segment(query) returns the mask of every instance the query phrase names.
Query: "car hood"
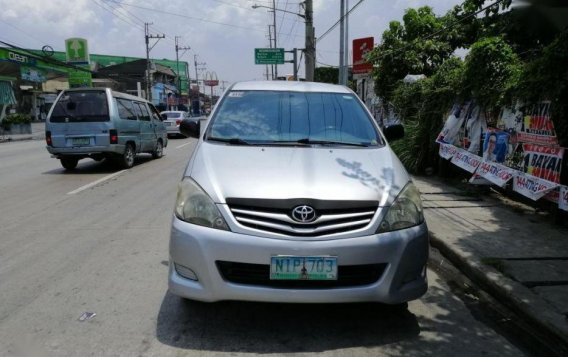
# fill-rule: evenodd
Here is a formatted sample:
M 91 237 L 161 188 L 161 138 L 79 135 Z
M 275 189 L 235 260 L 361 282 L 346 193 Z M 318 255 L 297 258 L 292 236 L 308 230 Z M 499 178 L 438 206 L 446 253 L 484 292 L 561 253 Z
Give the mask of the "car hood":
M 399 192 L 409 182 L 409 176 L 398 159 L 388 146 L 376 148 L 301 147 L 241 146 L 202 142 L 198 146 L 185 175 L 193 178 L 210 196 L 217 203 L 226 203 L 226 198 L 263 198 L 278 199 L 305 198 L 323 200 L 354 200 L 377 201 L 380 206 L 390 205 Z

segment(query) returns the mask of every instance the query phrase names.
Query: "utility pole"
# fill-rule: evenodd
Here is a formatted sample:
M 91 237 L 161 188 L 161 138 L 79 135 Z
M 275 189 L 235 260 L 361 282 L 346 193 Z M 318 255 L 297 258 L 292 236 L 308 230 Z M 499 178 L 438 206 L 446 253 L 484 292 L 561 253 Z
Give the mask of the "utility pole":
M 306 0 L 305 3 L 305 63 L 305 69 L 306 81 L 314 81 L 315 61 L 315 31 L 313 25 L 313 4 L 312 0 Z
M 343 73 L 345 85 L 349 84 L 348 83 L 348 79 L 349 59 L 349 0 L 345 0 L 345 11 L 344 9 L 345 15 L 345 19 L 344 42 L 344 75 Z
M 178 79 L 178 91 L 181 98 L 181 80 L 179 68 L 179 50 L 184 50 L 184 54 L 186 50 L 191 50 L 189 46 L 180 47 L 178 43 L 178 38 L 179 40 L 180 36 L 175 36 L 175 42 L 176 60 L 176 64 L 177 72 L 176 72 Z M 188 93 L 189 91 L 189 82 L 188 84 Z M 187 76 L 187 71 L 186 74 Z
M 348 25 L 349 0 L 341 0 L 340 9 L 340 42 L 339 75 L 338 80 L 340 85 L 347 85 L 348 79 L 349 56 Z
M 277 35 L 276 16 L 276 5 L 275 0 L 273 0 L 273 18 L 274 42 L 274 47 L 276 50 L 277 46 Z M 277 79 L 278 75 L 277 65 L 275 63 L 274 66 L 274 74 L 273 79 Z
M 345 30 L 344 27 L 344 18 L 345 4 L 345 0 L 340 0 L 340 30 L 339 39 L 340 43 L 339 58 L 339 63 L 338 82 L 340 85 L 344 85 L 343 71 L 345 58 L 344 53 L 345 49 L 344 48 L 345 44 L 344 37 Z
M 194 57 L 194 61 L 196 77 L 197 91 L 197 105 L 198 113 L 196 114 L 200 114 L 200 94 L 199 96 L 200 91 L 198 75 L 198 66 L 202 66 L 199 68 L 204 69 L 205 64 L 207 63 L 203 62 L 198 63 L 197 60 L 197 54 L 195 54 Z
M 269 37 L 269 47 L 272 48 L 273 48 L 272 35 L 272 30 L 271 32 L 272 25 L 268 25 Z M 272 64 L 270 65 L 271 71 L 271 76 L 273 80 L 275 79 L 274 72 L 274 65 Z M 268 81 L 268 78 L 267 79 Z
M 152 85 L 152 79 L 150 73 L 151 69 L 149 56 L 150 52 L 159 41 L 160 39 L 165 38 L 165 34 L 159 35 L 151 35 L 149 31 L 149 26 L 153 23 L 145 23 L 145 32 L 146 54 L 147 63 L 146 70 L 146 100 L 152 101 L 151 89 Z M 150 48 L 149 42 L 150 39 L 158 39 Z

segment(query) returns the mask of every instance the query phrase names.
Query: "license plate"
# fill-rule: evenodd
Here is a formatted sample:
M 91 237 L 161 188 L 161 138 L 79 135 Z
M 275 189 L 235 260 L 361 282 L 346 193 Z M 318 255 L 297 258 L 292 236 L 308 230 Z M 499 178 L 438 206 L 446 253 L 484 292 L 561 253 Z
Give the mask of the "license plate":
M 82 137 L 78 138 L 72 138 L 72 141 L 73 145 L 89 145 L 90 143 L 90 138 L 86 137 Z
M 165 126 L 170 126 L 173 124 L 170 122 L 164 122 Z
M 270 280 L 337 280 L 337 257 L 327 256 L 272 256 L 270 267 Z

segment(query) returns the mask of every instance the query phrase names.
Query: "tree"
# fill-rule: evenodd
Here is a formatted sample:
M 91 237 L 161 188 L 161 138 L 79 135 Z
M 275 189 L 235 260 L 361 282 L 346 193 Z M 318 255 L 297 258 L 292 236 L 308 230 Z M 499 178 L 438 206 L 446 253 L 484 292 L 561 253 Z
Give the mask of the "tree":
M 383 33 L 381 44 L 368 54 L 368 60 L 374 63 L 376 67 L 375 74 L 375 86 L 377 94 L 384 99 L 385 104 L 390 101 L 397 84 L 401 80 L 408 74 L 423 74 L 427 76 L 432 75 L 443 62 L 450 57 L 455 49 L 442 37 L 432 36 L 442 29 L 444 22 L 434 14 L 432 8 L 426 6 L 416 9 L 407 9 L 402 22 L 392 21 L 389 25 L 389 29 Z

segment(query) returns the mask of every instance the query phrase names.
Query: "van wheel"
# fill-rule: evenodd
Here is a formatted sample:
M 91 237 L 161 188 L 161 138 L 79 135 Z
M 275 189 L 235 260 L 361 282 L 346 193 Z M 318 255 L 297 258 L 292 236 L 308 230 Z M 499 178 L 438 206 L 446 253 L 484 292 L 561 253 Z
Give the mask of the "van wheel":
M 75 169 L 77 165 L 79 160 L 74 158 L 64 157 L 60 159 L 61 165 L 67 170 L 71 170 Z
M 152 151 L 152 155 L 154 159 L 158 159 L 162 157 L 163 155 L 163 145 L 161 141 L 162 140 L 158 140 L 156 144 L 156 146 L 153 152 Z
M 120 156 L 117 160 L 117 162 L 121 168 L 126 169 L 133 167 L 135 154 L 132 144 L 128 144 L 125 146 L 125 150 L 122 156 Z

